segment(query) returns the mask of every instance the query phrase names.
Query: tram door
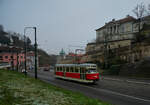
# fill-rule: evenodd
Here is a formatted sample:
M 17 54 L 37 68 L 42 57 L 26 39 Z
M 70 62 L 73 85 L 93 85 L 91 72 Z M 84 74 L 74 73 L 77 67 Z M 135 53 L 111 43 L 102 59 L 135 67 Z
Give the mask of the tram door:
M 85 68 L 81 67 L 80 70 L 80 79 L 86 79 L 85 75 L 86 71 L 85 73 Z
M 64 65 L 63 67 L 63 75 L 65 78 L 66 71 L 66 67 Z

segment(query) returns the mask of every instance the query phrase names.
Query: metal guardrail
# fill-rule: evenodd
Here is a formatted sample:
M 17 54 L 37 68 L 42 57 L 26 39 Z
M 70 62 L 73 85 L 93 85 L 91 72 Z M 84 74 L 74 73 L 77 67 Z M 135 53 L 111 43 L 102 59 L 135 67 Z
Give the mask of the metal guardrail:
M 9 64 L 2 64 L 4 63 L 0 64 L 0 69 L 10 67 L 12 66 Z

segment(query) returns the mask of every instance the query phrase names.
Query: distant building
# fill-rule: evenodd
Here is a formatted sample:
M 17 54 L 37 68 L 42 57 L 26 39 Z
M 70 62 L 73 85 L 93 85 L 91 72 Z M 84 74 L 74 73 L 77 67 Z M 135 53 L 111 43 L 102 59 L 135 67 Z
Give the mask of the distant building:
M 143 35 L 145 35 L 149 36 L 150 34 L 150 16 L 149 16 L 142 18 L 140 24 L 138 20 L 131 16 L 127 15 L 125 18 L 118 20 L 113 19 L 113 20 L 107 23 L 103 26 L 97 29 L 96 30 L 96 41 L 91 43 L 88 43 L 86 49 L 86 55 L 88 55 L 86 59 L 87 61 L 85 62 L 99 62 L 104 63 L 104 62 L 112 57 L 112 58 L 117 56 L 124 60 L 128 62 L 134 62 L 143 58 L 144 57 L 150 56 L 150 52 L 149 47 L 150 49 L 150 44 L 146 43 L 143 40 L 142 44 L 138 45 L 136 40 L 137 36 L 136 36 L 140 30 Z
M 128 16 L 124 18 L 119 20 L 111 19 L 113 20 L 107 23 L 102 27 L 100 27 L 100 28 L 96 30 L 96 41 L 101 42 L 103 42 L 107 40 L 108 41 L 113 41 L 120 40 L 129 39 L 133 39 L 134 37 L 134 33 L 138 32 L 138 28 L 136 22 L 135 24 L 136 19 L 134 17 L 127 15 Z
M 65 51 L 63 49 L 63 47 L 59 53 L 59 56 L 57 58 L 57 62 L 58 64 L 61 63 L 62 60 L 65 59 Z
M 12 46 L 0 46 L 0 63 L 8 63 L 10 64 L 12 69 L 17 69 L 17 65 L 18 67 L 18 69 L 23 69 L 25 65 L 24 66 L 25 62 L 25 58 L 24 49 Z M 34 69 L 35 61 L 35 59 L 34 52 L 32 51 L 28 52 L 27 53 L 27 57 L 26 57 L 27 59 L 26 64 L 27 62 L 27 67 L 28 71 L 30 69 Z M 39 60 L 38 62 L 38 56 L 37 59 L 37 67 L 38 65 Z
M 0 62 L 5 62 L 11 64 L 13 70 L 14 69 L 18 67 L 16 66 L 21 67 L 25 66 L 23 65 L 25 60 L 24 55 L 23 51 L 22 53 L 22 48 L 7 46 L 0 46 Z

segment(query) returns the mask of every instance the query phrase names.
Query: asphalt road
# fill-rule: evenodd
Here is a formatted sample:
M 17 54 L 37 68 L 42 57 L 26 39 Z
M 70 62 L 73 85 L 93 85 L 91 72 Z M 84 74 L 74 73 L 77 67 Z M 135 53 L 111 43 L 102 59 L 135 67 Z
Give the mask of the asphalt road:
M 128 80 L 120 79 L 114 80 L 116 79 L 107 78 L 109 77 L 103 79 L 103 80 L 98 81 L 98 83 L 94 85 L 90 84 L 86 84 L 70 81 L 58 79 L 55 79 L 54 76 L 53 71 L 49 72 L 50 71 L 44 71 L 40 70 L 42 71 L 38 71 L 38 78 L 46 82 L 54 85 L 63 88 L 74 91 L 74 92 L 78 92 L 82 93 L 87 96 L 105 101 L 114 105 L 150 105 L 150 84 L 146 82 L 141 83 L 135 80 L 131 82 L 128 82 Z M 28 75 L 33 76 L 34 76 L 34 72 L 28 72 Z

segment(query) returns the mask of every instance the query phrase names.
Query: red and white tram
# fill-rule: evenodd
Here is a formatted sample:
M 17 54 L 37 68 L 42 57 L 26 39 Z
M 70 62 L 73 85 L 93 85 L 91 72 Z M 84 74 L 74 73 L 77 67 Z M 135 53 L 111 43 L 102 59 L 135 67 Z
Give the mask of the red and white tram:
M 90 64 L 92 63 L 88 64 L 90 63 L 86 64 L 56 64 L 55 69 L 55 76 L 56 78 L 60 78 L 64 79 L 77 81 L 82 82 L 91 83 L 95 82 L 99 80 L 99 73 L 97 72 L 97 68 L 96 64 Z

